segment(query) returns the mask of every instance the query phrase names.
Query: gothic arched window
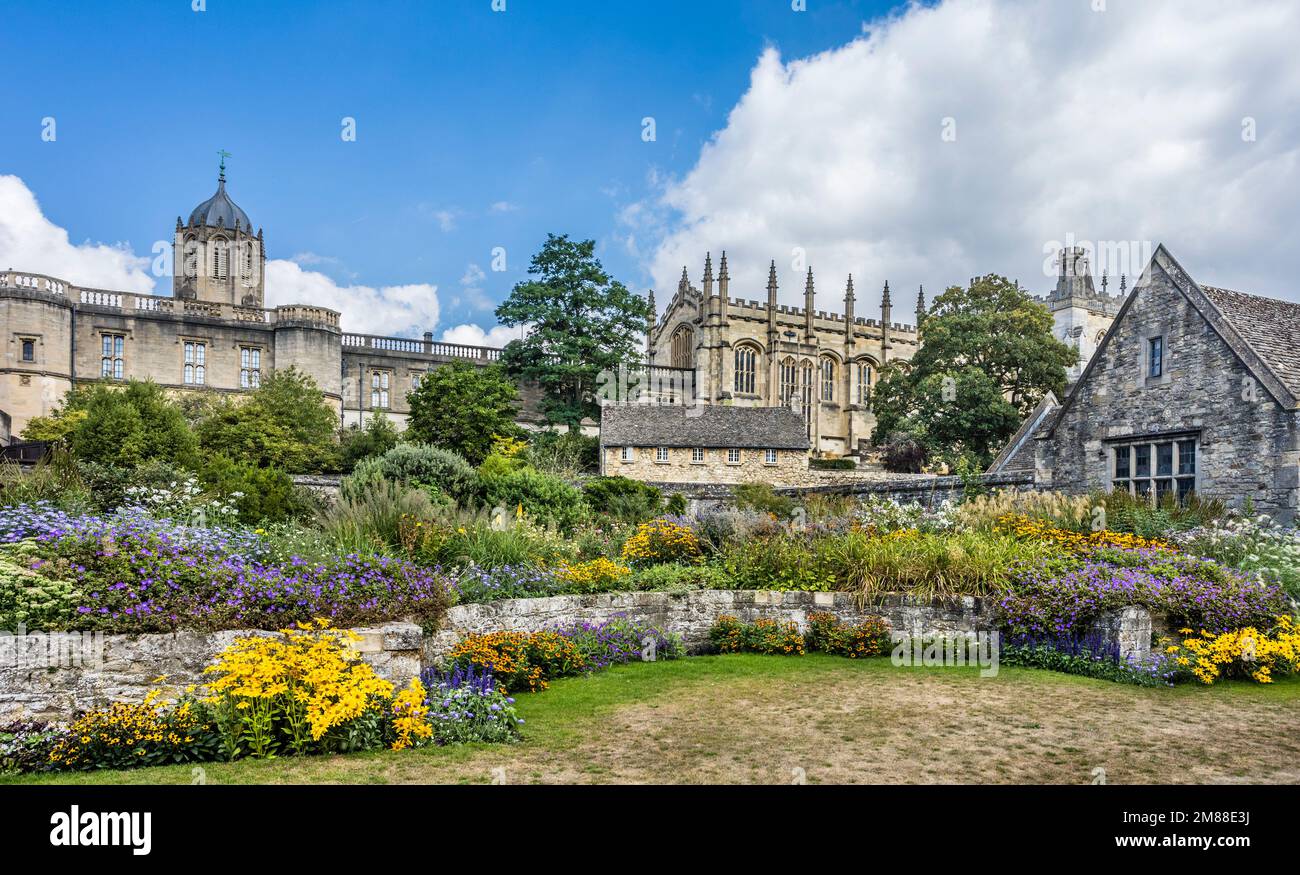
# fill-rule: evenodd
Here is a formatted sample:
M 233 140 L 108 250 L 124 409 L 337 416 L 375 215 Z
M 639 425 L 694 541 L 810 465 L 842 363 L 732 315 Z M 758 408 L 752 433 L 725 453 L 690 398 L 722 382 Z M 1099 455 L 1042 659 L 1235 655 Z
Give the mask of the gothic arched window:
M 857 373 L 857 404 L 865 406 L 870 403 L 871 386 L 873 377 L 872 364 L 864 360 L 856 363 Z
M 759 353 L 756 347 L 748 344 L 740 344 L 735 348 L 734 357 L 734 389 L 735 393 L 756 394 L 756 378 Z
M 218 279 L 226 279 L 229 275 L 229 245 L 226 240 L 219 238 L 212 243 L 213 263 L 213 276 Z
M 678 328 L 672 336 L 670 358 L 672 367 L 676 368 L 689 369 L 694 367 L 694 352 L 695 346 L 693 329 L 684 325 Z
M 821 371 L 821 400 L 825 402 L 833 402 L 835 397 L 836 361 L 829 356 L 823 356 L 820 363 Z
M 794 359 L 788 357 L 780 364 L 779 375 L 780 379 L 779 392 L 780 406 L 789 406 L 797 396 L 797 367 Z
M 800 372 L 800 400 L 810 437 L 814 406 L 813 402 L 816 382 L 815 377 L 815 366 L 812 360 L 804 360 L 801 365 Z

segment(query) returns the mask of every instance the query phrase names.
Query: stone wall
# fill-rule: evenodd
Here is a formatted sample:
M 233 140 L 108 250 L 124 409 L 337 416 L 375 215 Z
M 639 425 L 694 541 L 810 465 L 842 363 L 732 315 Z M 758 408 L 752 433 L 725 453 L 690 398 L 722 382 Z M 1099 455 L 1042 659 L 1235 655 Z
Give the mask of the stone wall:
M 945 501 L 957 502 L 962 498 L 966 484 L 957 476 L 909 475 L 885 475 L 846 471 L 805 471 L 809 476 L 806 486 L 777 486 L 775 492 L 797 498 L 806 495 L 852 495 L 862 502 L 873 499 L 894 500 L 903 504 L 915 502 L 929 508 L 936 508 Z M 650 483 L 668 494 L 680 494 L 687 500 L 688 512 L 694 514 L 704 510 L 727 506 L 735 502 L 732 486 L 724 483 L 654 482 Z M 1032 491 L 1037 488 L 1032 471 L 979 475 L 980 486 L 990 490 Z
M 499 631 L 535 631 L 580 621 L 599 622 L 621 615 L 681 636 L 689 652 L 708 650 L 708 631 L 718 617 L 729 614 L 749 623 L 760 618 L 795 622 L 805 629 L 809 613 L 829 612 L 847 623 L 859 623 L 869 616 L 884 616 L 894 631 L 952 634 L 995 630 L 991 605 L 980 599 L 922 600 L 894 594 L 863 605 L 850 593 L 706 590 L 687 593 L 619 593 L 510 600 L 452 607 L 436 632 L 426 635 L 414 624 L 396 623 L 360 630 L 358 649 L 379 674 L 400 687 L 425 667 L 439 663 L 463 635 Z M 0 637 L 0 721 L 29 718 L 65 719 L 78 710 L 118 701 L 140 701 L 154 688 L 174 697 L 190 684 L 203 684 L 203 668 L 239 635 L 274 633 L 229 631 L 214 633 L 184 632 L 165 634 L 102 636 L 101 660 L 83 659 L 80 665 L 59 665 L 30 648 L 16 648 L 20 639 Z M 1152 621 L 1145 609 L 1129 608 L 1101 618 L 1095 628 L 1105 640 L 1118 641 L 1122 655 L 1139 660 L 1149 657 Z
M 714 484 L 735 484 L 749 482 L 761 482 L 784 485 L 801 483 L 807 472 L 807 451 L 781 449 L 776 451 L 776 462 L 768 464 L 765 460 L 765 449 L 739 449 L 739 462 L 729 462 L 727 448 L 704 448 L 704 459 L 698 463 L 693 460 L 691 447 L 666 447 L 667 461 L 657 461 L 657 447 L 633 447 L 631 460 L 622 459 L 622 447 L 605 447 L 602 470 L 605 476 L 621 476 L 649 482 L 670 481 L 685 483 Z
M 160 690 L 168 697 L 178 696 L 187 686 L 204 684 L 203 669 L 237 637 L 277 633 L 244 630 L 207 633 L 190 631 L 144 635 L 46 634 L 15 637 L 0 636 L 0 722 L 21 719 L 65 719 L 76 711 L 119 701 L 140 702 L 151 690 Z M 401 686 L 421 669 L 422 632 L 418 624 L 392 623 L 378 627 L 355 630 L 362 636 L 356 646 L 364 660 L 372 665 L 378 674 Z

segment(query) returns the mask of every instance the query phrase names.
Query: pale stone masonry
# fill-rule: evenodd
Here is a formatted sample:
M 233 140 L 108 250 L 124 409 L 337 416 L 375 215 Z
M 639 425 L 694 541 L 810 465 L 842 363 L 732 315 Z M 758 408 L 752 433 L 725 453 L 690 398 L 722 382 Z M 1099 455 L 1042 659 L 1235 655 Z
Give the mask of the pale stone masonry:
M 831 613 L 847 624 L 860 624 L 870 617 L 884 617 L 892 630 L 915 636 L 930 634 L 959 635 L 997 630 L 997 619 L 991 603 L 974 597 L 929 600 L 894 594 L 863 602 L 855 593 L 708 590 L 683 593 L 646 592 L 569 595 L 453 606 L 436 628 L 426 631 L 416 624 L 396 622 L 358 630 L 362 639 L 354 646 L 379 675 L 401 688 L 424 668 L 442 664 L 454 646 L 464 635 L 502 631 L 533 632 L 577 622 L 600 623 L 619 616 L 681 636 L 688 653 L 709 651 L 709 630 L 719 617 L 728 614 L 748 623 L 760 619 L 794 623 L 805 632 L 811 613 Z M 102 706 L 114 701 L 141 702 L 150 691 L 159 690 L 167 697 L 177 696 L 190 684 L 202 686 L 209 678 L 202 669 L 238 636 L 275 634 L 262 631 L 227 631 L 208 633 L 185 631 L 175 633 L 103 636 L 98 658 L 77 664 L 51 664 L 36 657 L 46 645 L 37 639 L 19 656 L 11 646 L 0 662 L 0 722 L 26 719 L 67 720 L 78 710 Z M 1145 608 L 1131 607 L 1099 617 L 1094 628 L 1104 641 L 1118 645 L 1121 657 L 1140 664 L 1149 658 L 1152 620 Z
M 1295 520 L 1300 492 L 1300 305 L 1198 284 L 1161 245 L 1156 252 L 1077 383 L 1037 435 L 1035 477 L 1039 487 L 1077 492 L 1120 489 L 1143 495 L 1195 493 L 1242 508 L 1249 499 L 1254 508 L 1286 521 Z
M 804 308 L 778 305 L 776 263 L 770 265 L 765 302 L 731 297 L 727 259 L 723 252 L 715 282 L 712 258 L 706 255 L 701 289 L 691 285 L 686 267 L 666 311 L 649 325 L 647 346 L 650 365 L 678 370 L 693 385 L 693 399 L 703 404 L 763 407 L 792 407 L 800 412 L 812 450 L 836 456 L 857 452 L 871 434 L 875 421 L 869 407 L 871 389 L 883 364 L 892 359 L 911 359 L 921 340 L 917 327 L 892 322 L 891 294 L 887 281 L 882 288 L 879 320 L 855 316 L 856 296 L 851 276 L 844 285 L 843 314 L 816 310 L 814 276 L 810 267 L 804 282 Z M 917 312 L 924 312 L 923 296 L 918 292 Z
M 17 438 L 33 417 L 50 415 L 74 385 L 148 378 L 172 392 L 210 392 L 239 395 L 252 391 L 269 371 L 293 366 L 312 377 L 339 414 L 341 425 L 360 424 L 381 412 L 403 427 L 409 410 L 407 397 L 427 372 L 458 358 L 484 367 L 499 360 L 501 349 L 435 342 L 429 333 L 418 339 L 344 333 L 338 312 L 306 303 L 265 308 L 265 238 L 228 194 L 223 166 L 215 194 L 192 210 L 187 220 L 177 217 L 173 244 L 174 264 L 171 296 L 81 287 L 63 278 L 12 268 L 0 272 L 0 446 Z M 521 422 L 538 422 L 536 386 L 521 386 Z
M 808 468 L 808 445 L 804 420 L 793 411 L 780 407 L 680 406 L 636 403 L 603 406 L 600 439 L 601 474 L 654 482 L 735 484 L 749 482 L 791 485 L 803 482 Z

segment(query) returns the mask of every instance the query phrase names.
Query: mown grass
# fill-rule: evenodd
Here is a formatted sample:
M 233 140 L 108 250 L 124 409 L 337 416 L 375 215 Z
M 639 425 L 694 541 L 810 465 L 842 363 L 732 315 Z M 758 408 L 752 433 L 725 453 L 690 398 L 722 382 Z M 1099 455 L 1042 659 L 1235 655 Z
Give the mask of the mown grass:
M 1096 768 L 1105 768 L 1112 782 L 1300 781 L 1300 679 L 1288 678 L 1270 686 L 1236 682 L 1168 689 L 1143 689 L 1037 670 L 1003 667 L 996 678 L 980 678 L 977 669 L 895 668 L 886 658 L 858 661 L 818 654 L 790 657 L 739 654 L 617 667 L 597 675 L 559 680 L 545 693 L 519 696 L 520 711 L 526 720 L 524 741 L 510 746 L 477 745 L 336 756 L 204 764 L 201 774 L 191 766 L 0 778 L 2 783 L 193 783 L 200 774 L 207 784 L 347 783 L 788 783 L 795 769 L 812 783 L 969 782 L 1090 783 Z

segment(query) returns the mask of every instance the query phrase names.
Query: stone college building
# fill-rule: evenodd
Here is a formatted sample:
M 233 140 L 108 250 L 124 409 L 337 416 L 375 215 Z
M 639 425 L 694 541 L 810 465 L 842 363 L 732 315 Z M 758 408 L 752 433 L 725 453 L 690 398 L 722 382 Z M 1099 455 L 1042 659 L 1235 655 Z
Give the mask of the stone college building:
M 0 368 L 0 444 L 16 438 L 33 417 L 50 414 L 73 385 L 98 380 L 151 379 L 170 390 L 205 390 L 237 394 L 257 387 L 264 372 L 292 365 L 313 377 L 347 426 L 382 411 L 402 426 L 408 411 L 406 395 L 427 371 L 456 358 L 484 365 L 499 359 L 500 349 L 434 342 L 431 333 L 417 339 L 344 333 L 338 312 L 304 303 L 268 308 L 264 307 L 266 249 L 263 232 L 227 193 L 224 162 L 213 194 L 176 223 L 173 242 L 174 266 L 171 297 L 75 286 L 67 279 L 10 268 L 0 272 L 0 338 L 4 345 Z M 535 408 L 533 389 L 522 387 L 525 420 Z

